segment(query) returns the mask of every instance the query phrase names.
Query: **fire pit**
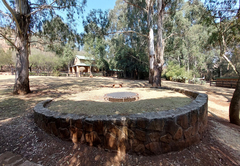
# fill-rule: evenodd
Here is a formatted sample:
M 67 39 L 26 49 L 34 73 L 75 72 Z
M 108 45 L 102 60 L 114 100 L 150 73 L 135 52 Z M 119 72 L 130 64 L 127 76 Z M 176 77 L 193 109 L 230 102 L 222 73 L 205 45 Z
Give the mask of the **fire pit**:
M 135 101 L 139 99 L 139 95 L 137 93 L 131 92 L 116 92 L 112 93 L 109 93 L 104 95 L 104 99 L 107 101 L 114 102 L 130 102 Z

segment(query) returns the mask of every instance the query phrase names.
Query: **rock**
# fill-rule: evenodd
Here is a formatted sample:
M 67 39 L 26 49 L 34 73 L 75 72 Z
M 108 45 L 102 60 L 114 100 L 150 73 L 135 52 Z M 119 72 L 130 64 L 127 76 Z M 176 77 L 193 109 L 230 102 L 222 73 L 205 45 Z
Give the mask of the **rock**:
M 147 120 L 145 119 L 144 119 L 140 118 L 142 119 L 137 119 L 136 123 L 137 127 L 144 129 L 145 129 L 147 124 Z
M 69 139 L 70 135 L 70 134 L 67 128 L 59 128 L 60 136 L 62 139 Z
M 144 141 L 145 143 L 146 139 L 146 133 L 144 131 L 137 129 L 135 131 L 135 138 L 141 141 Z
M 117 138 L 113 135 L 109 133 L 108 132 L 105 136 L 105 140 L 104 144 L 105 142 L 105 147 L 111 150 L 117 150 Z
M 191 115 L 190 122 L 191 126 L 195 126 L 195 125 L 198 120 L 198 115 L 197 110 L 195 110 L 191 112 L 190 117 Z
M 58 136 L 58 130 L 56 126 L 55 122 L 51 122 L 50 124 L 49 122 L 49 126 L 52 133 L 53 134 L 56 136 Z
M 188 114 L 183 114 L 185 115 L 181 115 L 177 117 L 177 124 L 181 126 L 183 129 L 187 129 L 189 127 L 188 118 Z
M 95 131 L 99 134 L 102 135 L 104 132 L 104 128 L 103 121 L 96 121 L 93 123 L 93 127 L 94 131 Z
M 83 125 L 82 124 L 82 119 L 79 119 L 75 121 L 74 126 L 78 128 L 78 129 L 82 129 Z
M 149 123 L 147 129 L 150 130 L 163 131 L 164 125 L 164 120 L 162 119 L 156 119 L 149 121 Z
M 89 143 L 90 146 L 97 145 L 101 143 L 101 142 L 100 138 L 99 138 L 97 133 L 94 131 L 90 133 L 86 133 L 85 135 L 85 139 L 87 143 Z
M 183 132 L 183 131 L 181 127 L 179 127 L 173 138 L 175 139 L 173 140 L 178 140 L 182 138 Z
M 153 153 L 156 154 L 160 154 L 161 152 L 161 146 L 159 142 L 152 142 L 146 145 L 144 146 Z
M 145 149 L 145 146 L 143 144 L 139 144 L 139 145 L 135 147 L 134 151 L 137 153 L 142 153 L 140 154 L 144 153 Z
M 152 142 L 159 142 L 161 134 L 160 136 L 160 133 L 156 132 L 154 132 L 149 134 L 148 135 L 148 139 Z
M 135 135 L 133 131 L 129 129 L 128 130 L 128 136 L 130 139 L 134 138 Z
M 166 143 L 170 143 L 172 140 L 172 136 L 169 134 L 167 134 L 163 136 L 160 138 L 160 141 Z
M 89 132 L 93 131 L 93 124 L 86 122 L 84 122 L 84 128 L 83 126 L 84 130 L 85 131 Z
M 188 128 L 188 129 L 184 131 L 184 135 L 185 139 L 189 139 L 191 136 L 193 128 L 191 127 Z

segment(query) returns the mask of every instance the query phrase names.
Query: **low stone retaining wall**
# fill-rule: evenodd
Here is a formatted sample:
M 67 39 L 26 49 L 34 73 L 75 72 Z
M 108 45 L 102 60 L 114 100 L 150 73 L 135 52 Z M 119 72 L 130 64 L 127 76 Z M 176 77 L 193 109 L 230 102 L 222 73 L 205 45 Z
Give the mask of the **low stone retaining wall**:
M 148 113 L 141 113 L 124 116 L 120 115 L 88 116 L 84 116 L 73 114 L 61 114 L 47 109 L 46 106 L 52 100 L 48 100 L 41 102 L 34 107 L 34 119 L 37 125 L 48 133 L 56 136 L 65 140 L 71 140 L 75 143 L 77 142 L 86 143 L 92 146 L 97 146 L 112 151 L 117 151 L 147 155 L 160 154 L 168 152 L 181 150 L 195 143 L 199 142 L 207 125 L 208 98 L 207 94 L 203 94 L 180 89 L 168 88 L 164 89 L 170 89 L 185 94 L 194 98 L 194 99 L 190 104 L 175 110 L 171 110 Z

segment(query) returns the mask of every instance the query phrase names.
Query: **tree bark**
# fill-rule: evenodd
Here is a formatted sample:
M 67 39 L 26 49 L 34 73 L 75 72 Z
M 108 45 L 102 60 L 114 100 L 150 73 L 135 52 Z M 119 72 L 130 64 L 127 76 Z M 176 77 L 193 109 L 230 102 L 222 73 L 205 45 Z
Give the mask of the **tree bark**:
M 158 27 L 158 31 L 157 50 L 157 56 L 155 57 L 154 66 L 154 73 L 153 86 L 157 87 L 161 87 L 161 79 L 162 69 L 164 62 L 164 43 L 162 31 L 163 27 L 163 22 L 164 6 L 162 0 L 158 0 L 158 21 L 157 23 Z
M 230 105 L 229 109 L 229 113 L 230 123 L 232 123 L 240 126 L 240 76 L 239 76 L 236 88 L 233 95 Z
M 154 67 L 155 55 L 154 44 L 154 40 L 153 23 L 153 1 L 151 0 L 147 0 L 148 14 L 148 20 L 149 36 L 149 83 L 152 84 L 153 84 L 154 72 Z
M 16 40 L 15 44 L 19 49 L 17 50 L 16 57 L 16 66 L 15 83 L 13 93 L 16 94 L 26 94 L 30 92 L 29 81 L 29 69 L 28 71 L 29 63 L 29 38 L 30 16 L 26 17 L 30 12 L 30 7 L 28 3 L 28 0 L 24 0 L 20 1 L 16 0 L 15 5 L 16 3 L 16 18 L 21 29 L 17 28 L 16 33 Z

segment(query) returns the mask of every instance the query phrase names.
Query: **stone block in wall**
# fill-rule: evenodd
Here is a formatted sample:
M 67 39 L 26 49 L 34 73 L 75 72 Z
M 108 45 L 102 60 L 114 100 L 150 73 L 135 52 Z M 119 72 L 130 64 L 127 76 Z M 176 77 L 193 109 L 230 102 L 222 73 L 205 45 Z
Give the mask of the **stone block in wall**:
M 58 130 L 56 126 L 55 122 L 50 122 L 49 125 L 52 135 L 53 134 L 56 136 L 58 136 L 59 132 L 58 134 Z
M 142 118 L 138 118 L 136 121 L 136 126 L 139 128 L 145 129 L 147 125 L 147 119 Z
M 159 132 L 151 132 L 153 133 L 149 133 L 147 137 L 148 138 L 148 142 L 159 142 L 160 140 L 161 135 L 160 134 Z
M 119 140 L 118 141 L 118 146 L 117 144 L 118 148 L 118 151 L 125 153 L 128 151 L 129 151 L 130 147 L 128 140 L 128 138 L 123 138 Z
M 110 150 L 117 150 L 117 147 L 118 143 L 117 138 L 113 135 L 109 133 L 108 132 L 105 136 L 104 145 L 104 147 Z
M 60 138 L 65 139 L 69 139 L 70 138 L 70 134 L 68 129 L 66 128 L 59 128 L 59 132 Z
M 195 125 L 198 120 L 198 110 L 192 110 L 190 113 L 190 122 L 191 126 L 195 126 Z
M 103 121 L 97 120 L 99 121 L 94 121 L 93 124 L 93 130 L 95 131 L 100 135 L 102 135 L 104 132 L 104 126 Z
M 58 118 L 55 120 L 57 128 L 69 128 L 70 126 L 69 120 L 68 122 L 65 118 Z
M 81 129 L 83 128 L 83 124 L 82 119 L 76 119 L 78 120 L 74 120 L 73 124 L 76 128 Z
M 101 143 L 101 142 L 100 138 L 99 138 L 97 133 L 95 131 L 91 131 L 93 132 L 87 133 L 85 135 L 85 140 L 88 144 L 89 143 L 90 146 L 97 145 Z
M 168 134 L 169 132 L 174 138 L 174 136 L 178 130 L 179 128 L 179 126 L 175 123 L 174 119 L 170 118 L 166 119 L 166 120 L 165 124 L 166 122 L 165 130 Z
M 160 141 L 165 143 L 169 143 L 172 142 L 172 137 L 168 132 L 167 134 L 162 136 L 161 138 L 160 136 Z
M 120 129 L 118 127 L 111 123 L 111 125 L 110 123 L 107 127 L 107 131 L 113 135 L 117 138 L 121 133 Z
M 144 154 L 145 150 L 145 148 L 144 144 L 139 144 L 134 148 L 134 152 L 142 154 Z
M 178 128 L 173 138 L 174 140 L 178 140 L 182 138 L 183 134 L 183 131 L 181 127 L 178 127 Z
M 136 126 L 136 122 L 137 118 L 132 118 L 128 120 L 127 123 L 128 128 L 135 128 Z
M 184 131 L 184 138 L 186 139 L 190 139 L 190 138 L 192 135 L 193 127 L 189 127 L 188 129 Z
M 189 119 L 188 115 L 190 114 L 183 114 L 185 115 L 181 115 L 177 117 L 177 124 L 180 125 L 183 129 L 187 129 L 189 126 Z
M 165 124 L 163 119 L 154 119 L 150 121 L 148 121 L 147 131 L 148 130 L 163 131 L 163 129 Z
M 147 144 L 144 146 L 154 154 L 160 154 L 162 150 L 161 147 L 161 143 L 159 142 L 151 142 Z
M 145 143 L 146 139 L 146 132 L 138 129 L 136 129 L 135 132 L 135 138 L 141 141 L 144 141 Z
M 75 127 L 71 126 L 69 129 L 70 133 L 70 137 L 73 143 L 77 143 L 78 141 L 78 129 Z
M 128 129 L 128 135 L 129 139 L 131 139 L 135 137 L 135 133 L 130 129 Z
M 119 126 L 118 140 L 119 140 L 126 139 L 124 140 L 128 139 L 128 128 L 125 126 Z
M 180 140 L 172 142 L 171 150 L 173 151 L 177 151 L 182 150 L 190 145 L 186 143 L 186 140 Z
M 93 124 L 88 122 L 84 121 L 83 125 L 83 129 L 84 131 L 89 132 L 93 131 Z

